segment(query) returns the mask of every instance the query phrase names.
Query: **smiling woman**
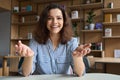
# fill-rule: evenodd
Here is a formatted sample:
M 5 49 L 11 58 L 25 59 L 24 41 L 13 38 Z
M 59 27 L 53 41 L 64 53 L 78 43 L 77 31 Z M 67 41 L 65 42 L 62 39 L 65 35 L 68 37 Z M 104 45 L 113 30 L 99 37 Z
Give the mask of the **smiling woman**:
M 85 74 L 85 66 L 83 60 L 83 56 L 89 53 L 90 53 L 90 48 L 91 44 L 87 44 L 78 46 L 78 42 L 76 38 L 73 37 L 73 33 L 72 29 L 71 22 L 63 6 L 62 6 L 58 4 L 49 4 L 49 5 L 45 7 L 40 16 L 40 18 L 37 26 L 34 32 L 33 39 L 30 40 L 30 45 L 28 46 L 24 44 L 20 41 L 17 42 L 19 43 L 15 45 L 16 49 L 16 50 L 20 56 L 24 57 L 23 63 L 22 64 L 19 69 L 19 71 L 22 75 L 27 76 L 31 74 L 73 74 L 73 71 L 76 76 L 81 76 Z M 71 69 L 72 67 L 72 71 Z

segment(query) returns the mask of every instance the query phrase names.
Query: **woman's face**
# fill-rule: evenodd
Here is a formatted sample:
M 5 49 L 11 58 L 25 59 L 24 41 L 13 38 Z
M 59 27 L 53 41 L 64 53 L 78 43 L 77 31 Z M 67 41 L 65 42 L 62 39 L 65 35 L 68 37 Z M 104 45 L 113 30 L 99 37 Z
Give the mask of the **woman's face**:
M 57 9 L 51 9 L 48 15 L 47 26 L 47 27 L 50 32 L 50 34 L 58 34 L 61 30 L 63 27 L 63 17 L 62 13 L 60 9 L 56 8 Z

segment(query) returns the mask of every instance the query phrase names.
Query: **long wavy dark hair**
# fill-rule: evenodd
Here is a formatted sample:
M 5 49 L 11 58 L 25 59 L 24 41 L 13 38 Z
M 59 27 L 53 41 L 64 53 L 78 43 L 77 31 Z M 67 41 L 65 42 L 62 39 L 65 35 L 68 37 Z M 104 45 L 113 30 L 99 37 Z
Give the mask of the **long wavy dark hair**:
M 65 44 L 72 38 L 73 34 L 72 25 L 71 26 L 71 21 L 64 8 L 64 7 L 58 4 L 52 3 L 53 4 L 49 4 L 42 12 L 40 16 L 40 18 L 38 24 L 38 25 L 34 31 L 34 38 L 37 42 L 41 44 L 45 44 L 49 38 L 50 37 L 50 33 L 48 29 L 47 28 L 47 23 L 49 11 L 52 9 L 56 9 L 56 8 L 61 10 L 63 17 L 64 22 L 63 23 L 63 27 L 60 32 L 60 42 L 61 44 Z

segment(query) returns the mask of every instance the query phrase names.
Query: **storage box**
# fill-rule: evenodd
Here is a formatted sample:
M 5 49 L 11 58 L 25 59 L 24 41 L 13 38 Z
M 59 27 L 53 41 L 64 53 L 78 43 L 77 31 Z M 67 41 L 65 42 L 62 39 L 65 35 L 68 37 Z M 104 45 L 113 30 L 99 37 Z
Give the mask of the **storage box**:
M 112 14 L 105 14 L 104 18 L 104 22 L 112 22 Z

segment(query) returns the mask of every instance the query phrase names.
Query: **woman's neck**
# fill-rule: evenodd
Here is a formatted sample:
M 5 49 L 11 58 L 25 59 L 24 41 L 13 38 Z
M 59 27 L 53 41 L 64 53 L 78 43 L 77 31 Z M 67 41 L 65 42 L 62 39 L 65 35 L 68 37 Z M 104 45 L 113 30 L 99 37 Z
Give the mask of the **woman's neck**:
M 50 34 L 50 38 L 52 42 L 53 46 L 54 51 L 57 47 L 59 43 L 60 39 L 60 35 L 58 34 Z

